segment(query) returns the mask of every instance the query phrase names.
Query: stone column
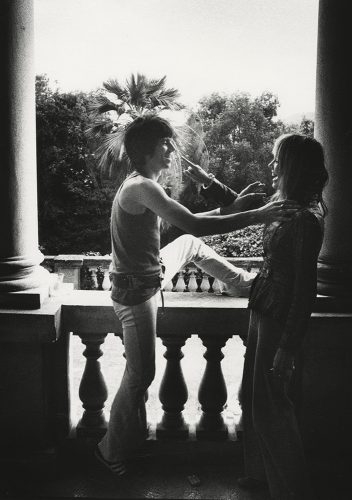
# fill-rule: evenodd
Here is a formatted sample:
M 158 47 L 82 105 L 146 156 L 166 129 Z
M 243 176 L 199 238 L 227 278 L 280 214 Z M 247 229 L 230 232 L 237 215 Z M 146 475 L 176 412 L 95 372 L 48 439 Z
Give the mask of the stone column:
M 47 294 L 48 272 L 40 266 L 43 256 L 38 249 L 36 162 L 35 86 L 33 38 L 33 0 L 2 0 L 0 4 L 0 62 L 2 70 L 2 90 L 0 100 L 1 139 L 0 146 L 0 203 L 1 225 L 0 252 L 0 304 L 6 305 L 8 299 L 12 306 L 21 305 L 21 292 L 26 291 L 26 304 L 32 291 L 40 306 L 42 296 Z M 31 306 L 35 307 L 35 300 Z
M 318 293 L 338 297 L 352 297 L 352 106 L 351 96 L 352 82 L 351 62 L 352 58 L 352 41 L 351 30 L 352 8 L 350 0 L 320 0 L 319 11 L 317 66 L 315 136 L 322 143 L 325 151 L 326 165 L 329 172 L 330 179 L 325 192 L 325 198 L 329 211 L 326 221 L 325 237 L 318 264 Z

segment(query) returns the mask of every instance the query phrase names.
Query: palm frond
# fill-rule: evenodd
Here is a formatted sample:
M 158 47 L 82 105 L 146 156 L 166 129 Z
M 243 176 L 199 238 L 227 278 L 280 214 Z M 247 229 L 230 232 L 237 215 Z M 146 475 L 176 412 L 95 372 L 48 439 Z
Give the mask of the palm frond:
M 180 110 L 184 108 L 184 106 L 171 98 L 162 96 L 151 96 L 149 100 L 150 102 L 151 107 L 154 108 L 160 107 L 162 109 Z
M 96 121 L 86 130 L 86 134 L 91 138 L 101 138 L 101 136 L 105 135 L 110 133 L 113 127 L 113 123 L 107 120 L 103 120 L 98 122 Z
M 105 113 L 110 111 L 114 111 L 118 112 L 118 106 L 105 96 L 97 96 L 95 99 L 90 102 L 88 108 L 91 113 L 96 114 L 100 114 Z
M 148 86 L 147 84 L 148 90 L 148 94 L 154 94 L 160 92 L 164 89 L 166 81 L 166 74 L 165 76 L 157 80 L 158 79 L 152 79 L 148 80 Z
M 125 133 L 125 129 L 121 127 L 111 133 L 106 135 L 97 149 L 97 153 L 102 157 L 105 155 L 109 156 L 113 161 L 117 161 L 121 159 L 123 152 L 123 145 Z
M 102 173 L 108 173 L 115 169 L 122 169 L 121 165 L 127 163 L 122 161 L 123 155 L 123 143 L 124 131 L 128 123 L 143 114 L 152 112 L 158 114 L 165 110 L 180 110 L 185 107 L 176 100 L 179 96 L 178 90 L 173 88 L 166 88 L 166 75 L 158 79 L 150 79 L 140 73 L 131 74 L 122 86 L 117 79 L 109 79 L 103 83 L 103 94 L 96 97 L 89 107 L 92 117 L 92 125 L 87 131 L 89 136 L 93 141 L 93 148 L 98 143 L 96 153 Z M 181 165 L 180 158 L 178 158 L 174 169 L 177 175 L 181 175 Z M 117 120 L 114 116 L 115 123 L 112 122 L 110 112 L 117 113 Z M 110 100 L 104 93 L 110 92 Z M 101 114 L 105 116 L 107 120 L 101 119 Z M 113 97 L 113 95 L 117 97 L 117 103 Z
M 117 79 L 110 79 L 105 82 L 103 82 L 103 85 L 106 90 L 116 95 L 120 100 L 124 101 L 126 97 L 126 90 L 125 88 L 121 86 Z
M 175 127 L 176 133 L 176 139 L 175 137 L 178 153 L 186 156 L 192 161 L 198 164 L 206 170 L 208 170 L 209 162 L 209 153 L 204 140 L 204 133 L 201 121 L 197 115 L 191 114 L 187 121 L 187 123 L 181 126 Z

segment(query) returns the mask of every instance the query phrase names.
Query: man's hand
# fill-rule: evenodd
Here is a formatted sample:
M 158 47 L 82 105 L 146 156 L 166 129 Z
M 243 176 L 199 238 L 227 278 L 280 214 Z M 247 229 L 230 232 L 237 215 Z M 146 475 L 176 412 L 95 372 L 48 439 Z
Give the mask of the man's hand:
M 277 221 L 282 222 L 288 221 L 294 217 L 300 209 L 300 205 L 296 202 L 291 200 L 284 200 L 282 201 L 274 201 L 267 204 L 257 209 L 253 210 L 253 213 L 255 213 L 257 219 L 256 224 L 262 223 L 267 224 Z

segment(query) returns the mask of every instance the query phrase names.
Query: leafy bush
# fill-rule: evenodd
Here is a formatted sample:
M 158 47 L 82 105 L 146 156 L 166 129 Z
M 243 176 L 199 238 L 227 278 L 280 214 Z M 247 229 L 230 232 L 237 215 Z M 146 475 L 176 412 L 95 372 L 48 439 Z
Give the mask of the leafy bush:
M 202 240 L 214 249 L 219 254 L 226 257 L 258 257 L 262 256 L 262 241 L 263 225 L 258 225 L 254 226 L 250 226 L 232 233 L 202 237 Z

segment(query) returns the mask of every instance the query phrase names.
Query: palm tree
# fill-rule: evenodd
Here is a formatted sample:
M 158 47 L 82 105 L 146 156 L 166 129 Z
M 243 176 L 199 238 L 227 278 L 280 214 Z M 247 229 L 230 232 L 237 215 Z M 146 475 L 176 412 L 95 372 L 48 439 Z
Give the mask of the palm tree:
M 137 73 L 137 75 L 132 74 L 126 81 L 125 85 L 121 85 L 116 79 L 111 79 L 103 83 L 104 90 L 91 102 L 90 109 L 92 120 L 92 124 L 87 132 L 92 142 L 102 175 L 119 179 L 123 178 L 130 169 L 123 148 L 123 143 L 125 127 L 130 121 L 147 112 L 159 113 L 165 110 L 181 110 L 184 106 L 177 101 L 179 94 L 178 89 L 166 88 L 166 76 L 160 79 L 149 79 L 145 75 Z M 106 94 L 111 95 L 110 99 Z

